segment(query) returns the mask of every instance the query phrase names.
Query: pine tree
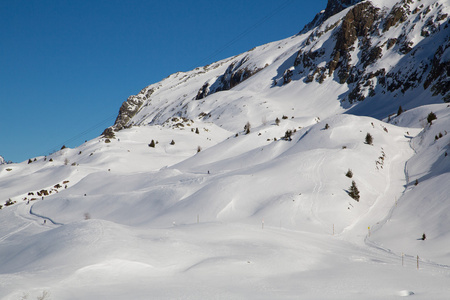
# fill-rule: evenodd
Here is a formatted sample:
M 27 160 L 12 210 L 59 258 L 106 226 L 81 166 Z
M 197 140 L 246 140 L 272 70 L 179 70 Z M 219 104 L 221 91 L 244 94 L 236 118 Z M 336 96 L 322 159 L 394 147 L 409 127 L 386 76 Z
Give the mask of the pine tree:
M 400 105 L 398 109 L 397 116 L 398 116 L 402 114 L 403 110 L 401 106 Z
M 427 122 L 430 123 L 431 126 L 432 122 L 432 121 L 437 119 L 437 117 L 435 113 L 431 112 L 430 112 L 427 117 Z
M 373 145 L 373 138 L 371 134 L 369 133 L 367 133 L 365 139 L 365 143 L 369 145 Z
M 349 196 L 358 202 L 359 202 L 360 197 L 358 188 L 357 187 L 355 181 L 352 181 L 352 184 L 350 188 L 349 189 Z
M 151 147 L 155 148 L 155 142 L 152 138 L 151 144 L 150 142 L 149 147 Z

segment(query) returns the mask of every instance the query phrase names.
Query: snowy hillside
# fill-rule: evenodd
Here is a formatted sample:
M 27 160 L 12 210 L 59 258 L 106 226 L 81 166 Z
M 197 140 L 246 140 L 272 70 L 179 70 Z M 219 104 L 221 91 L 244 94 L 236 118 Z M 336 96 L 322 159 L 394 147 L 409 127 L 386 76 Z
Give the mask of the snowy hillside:
M 73 149 L 66 148 L 44 157 L 38 157 L 16 164 L 0 165 L 0 299 L 392 299 L 412 295 L 418 299 L 447 299 L 449 295 L 448 279 L 450 275 L 450 187 L 450 134 L 449 79 L 449 3 L 440 0 L 404 1 L 330 1 L 326 9 L 297 36 L 254 48 L 248 52 L 184 73 L 180 72 L 147 87 L 123 103 L 115 123 L 100 136 Z

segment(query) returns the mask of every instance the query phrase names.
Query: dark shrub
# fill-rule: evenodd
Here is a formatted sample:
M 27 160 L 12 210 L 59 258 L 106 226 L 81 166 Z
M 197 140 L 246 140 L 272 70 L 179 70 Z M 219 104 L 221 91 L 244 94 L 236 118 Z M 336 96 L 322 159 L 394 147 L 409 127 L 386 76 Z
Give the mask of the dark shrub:
M 427 122 L 430 123 L 431 126 L 432 122 L 432 121 L 437 119 L 437 117 L 435 113 L 431 112 L 430 112 L 427 117 Z

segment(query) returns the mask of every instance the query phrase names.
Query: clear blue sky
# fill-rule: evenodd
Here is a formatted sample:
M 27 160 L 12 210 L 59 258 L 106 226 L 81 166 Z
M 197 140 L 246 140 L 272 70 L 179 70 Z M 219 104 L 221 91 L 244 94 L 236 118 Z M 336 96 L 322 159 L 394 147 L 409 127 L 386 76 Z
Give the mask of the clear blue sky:
M 121 104 L 129 96 L 177 71 L 187 71 L 206 64 L 244 52 L 254 47 L 291 36 L 299 32 L 318 12 L 326 7 L 327 0 L 306 1 L 294 0 L 271 1 L 267 0 L 189 1 L 95 0 L 0 0 L 0 154 L 7 160 L 18 162 L 59 150 L 63 144 L 69 147 L 75 147 L 99 135 L 107 127 L 113 125 Z

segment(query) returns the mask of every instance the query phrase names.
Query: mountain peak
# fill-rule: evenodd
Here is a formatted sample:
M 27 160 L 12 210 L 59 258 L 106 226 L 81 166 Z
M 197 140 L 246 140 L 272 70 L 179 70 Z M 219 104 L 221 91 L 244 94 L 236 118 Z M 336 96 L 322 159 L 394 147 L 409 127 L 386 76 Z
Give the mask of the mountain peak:
M 315 16 L 313 20 L 304 27 L 300 33 L 301 34 L 305 33 L 310 30 L 322 24 L 325 20 L 347 8 L 360 2 L 362 2 L 362 0 L 328 0 L 328 2 L 326 8 Z

